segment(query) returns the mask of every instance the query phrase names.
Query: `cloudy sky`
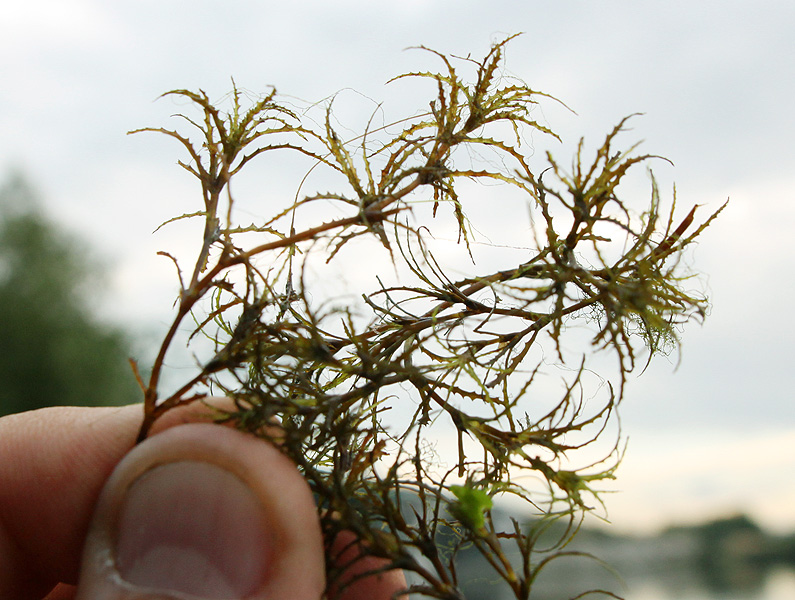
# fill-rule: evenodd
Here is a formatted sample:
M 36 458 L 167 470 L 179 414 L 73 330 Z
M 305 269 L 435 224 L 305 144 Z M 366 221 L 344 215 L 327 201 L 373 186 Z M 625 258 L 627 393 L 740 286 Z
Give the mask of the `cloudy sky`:
M 125 131 L 142 126 L 164 126 L 179 106 L 156 97 L 173 88 L 204 89 L 215 99 L 229 91 L 231 77 L 246 90 L 263 91 L 272 83 L 284 94 L 317 101 L 343 89 L 357 90 L 365 98 L 388 99 L 393 92 L 383 84 L 398 72 L 431 66 L 428 58 L 405 48 L 422 44 L 449 53 L 478 55 L 507 33 L 526 32 L 509 47 L 507 69 L 533 86 L 561 98 L 577 115 L 550 104 L 543 107 L 542 118 L 568 140 L 583 136 L 596 142 L 622 117 L 639 111 L 626 143 L 644 140 L 642 151 L 667 156 L 676 166 L 654 165 L 664 193 L 676 182 L 679 203 L 716 208 L 729 197 L 731 206 L 705 235 L 690 261 L 704 274 L 714 307 L 705 324 L 685 331 L 681 365 L 662 359 L 631 386 L 622 421 L 630 446 L 608 507 L 610 519 L 619 526 L 645 528 L 744 510 L 771 528 L 795 528 L 795 405 L 792 388 L 794 268 L 787 252 L 795 225 L 795 121 L 790 110 L 795 92 L 795 4 L 786 0 L 739 1 L 565 0 L 482 1 L 462 0 L 362 0 L 273 2 L 246 0 L 32 0 L 9 4 L 0 20 L 0 171 L 21 170 L 36 185 L 53 216 L 88 240 L 111 267 L 112 277 L 104 309 L 110 317 L 130 317 L 143 329 L 156 331 L 167 321 L 174 287 L 172 267 L 154 253 L 174 240 L 152 230 L 165 219 L 191 209 L 195 183 L 174 163 L 181 157 L 177 145 L 151 135 L 126 136 Z M 421 110 L 428 99 L 401 98 Z

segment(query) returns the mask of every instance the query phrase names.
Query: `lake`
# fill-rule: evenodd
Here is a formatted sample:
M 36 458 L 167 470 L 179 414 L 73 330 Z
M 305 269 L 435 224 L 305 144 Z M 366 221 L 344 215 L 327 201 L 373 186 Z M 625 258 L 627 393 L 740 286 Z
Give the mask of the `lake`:
M 531 567 L 544 565 L 532 582 L 531 600 L 567 600 L 580 597 L 585 600 L 610 598 L 606 593 L 583 594 L 589 590 L 605 590 L 628 600 L 795 600 L 795 534 L 773 535 L 762 530 L 748 516 L 736 515 L 696 525 L 672 527 L 653 535 L 620 534 L 604 528 L 584 528 L 562 549 L 564 553 L 553 559 L 543 552 L 533 555 Z M 458 549 L 455 560 L 458 583 L 467 600 L 511 600 L 515 597 L 506 583 L 499 578 L 474 545 L 466 544 Z M 549 548 L 565 537 L 565 528 L 554 523 L 542 530 L 545 537 L 536 538 L 534 548 Z M 506 540 L 502 545 L 504 554 L 518 574 L 523 571 L 524 561 L 516 546 Z
M 757 536 L 721 536 L 719 545 L 703 545 L 703 536 L 686 529 L 648 538 L 618 537 L 587 531 L 572 545 L 577 551 L 600 557 L 601 561 L 579 555 L 555 559 L 543 569 L 534 583 L 531 600 L 569 600 L 588 590 L 600 589 L 610 591 L 628 600 L 795 600 L 795 568 L 789 555 L 770 554 L 770 544 L 759 544 Z M 463 590 L 468 600 L 509 600 L 514 597 L 504 583 L 495 581 L 494 573 L 473 553 L 462 555 L 459 573 L 464 574 Z M 610 597 L 605 594 L 592 594 L 583 597 L 589 600 Z
M 696 583 L 689 577 L 680 578 L 681 586 L 675 583 L 677 579 L 675 573 L 665 581 L 654 579 L 645 581 L 636 580 L 627 582 L 628 589 L 623 593 L 625 600 L 795 600 L 795 569 L 780 567 L 768 569 L 760 581 L 734 589 L 711 589 L 707 586 Z
M 566 578 L 548 577 L 535 586 L 531 596 L 531 600 L 564 600 L 576 597 L 585 590 L 597 587 L 610 590 L 627 600 L 795 600 L 795 569 L 784 567 L 773 567 L 765 571 L 761 578 L 748 579 L 734 585 L 709 580 L 704 573 L 697 571 L 676 570 L 670 571 L 661 576 L 620 576 L 624 583 L 619 583 L 615 573 L 608 577 L 596 576 L 592 581 L 587 575 L 589 568 L 575 576 Z M 510 600 L 514 598 L 506 588 L 480 580 L 479 585 L 467 586 L 466 593 L 467 600 Z M 583 600 L 597 600 L 610 598 L 602 593 L 585 596 Z

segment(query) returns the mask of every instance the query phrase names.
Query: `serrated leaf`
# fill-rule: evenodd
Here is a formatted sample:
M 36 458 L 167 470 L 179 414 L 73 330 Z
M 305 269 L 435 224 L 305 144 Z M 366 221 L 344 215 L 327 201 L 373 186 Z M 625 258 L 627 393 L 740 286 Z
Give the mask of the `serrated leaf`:
M 157 227 L 152 233 L 155 233 L 165 226 L 173 222 L 184 219 L 202 216 L 206 216 L 207 212 L 205 211 L 199 211 L 197 212 L 184 214 L 167 220 Z

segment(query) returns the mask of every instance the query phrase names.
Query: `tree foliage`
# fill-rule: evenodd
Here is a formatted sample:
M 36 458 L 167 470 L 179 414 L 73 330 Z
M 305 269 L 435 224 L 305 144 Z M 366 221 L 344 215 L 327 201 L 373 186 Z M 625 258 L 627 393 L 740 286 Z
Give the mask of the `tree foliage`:
M 128 371 L 129 341 L 121 331 L 100 323 L 94 318 L 90 294 L 96 296 L 101 289 L 95 267 L 80 244 L 62 231 L 41 214 L 30 186 L 20 176 L 13 176 L 0 189 L 0 338 L 2 345 L 0 360 L 0 415 L 55 405 L 113 405 L 133 402 L 137 399 L 134 379 Z
M 558 136 L 533 117 L 537 104 L 557 100 L 503 74 L 503 53 L 510 38 L 494 45 L 482 60 L 454 57 L 424 48 L 442 69 L 407 73 L 390 81 L 393 86 L 411 79 L 431 84 L 428 108 L 345 139 L 338 133 L 331 101 L 320 118 L 271 91 L 247 107 L 245 94 L 235 86 L 225 109 L 215 105 L 205 92 L 169 91 L 198 110 L 179 115 L 184 129 L 150 128 L 178 140 L 188 157 L 179 164 L 199 180 L 202 200 L 195 211 L 175 218 L 201 219 L 204 227 L 194 267 L 184 271 L 175 256 L 180 289 L 174 319 L 146 381 L 138 377 L 146 401 L 140 439 L 163 413 L 220 391 L 234 400 L 235 409 L 218 413 L 218 419 L 275 442 L 297 465 L 317 496 L 322 524 L 329 541 L 344 529 L 355 532 L 369 553 L 413 574 L 411 591 L 433 598 L 461 598 L 455 554 L 473 544 L 517 598 L 528 598 L 537 573 L 561 550 L 582 514 L 597 501 L 598 481 L 613 477 L 620 453 L 617 439 L 599 462 L 576 463 L 603 435 L 621 399 L 628 374 L 677 343 L 680 324 L 706 313 L 706 298 L 686 287 L 690 274 L 680 263 L 681 254 L 716 216 L 696 223 L 694 207 L 682 216 L 673 201 L 666 212 L 652 177 L 650 198 L 640 205 L 623 197 L 621 185 L 627 173 L 655 157 L 618 146 L 626 118 L 611 131 L 590 159 L 581 141 L 569 171 L 550 154 L 539 168 L 530 138 Z M 230 181 L 251 164 L 285 151 L 305 156 L 313 173 L 324 169 L 342 183 L 339 191 L 298 194 L 259 222 L 245 227 L 234 220 Z M 480 267 L 478 226 L 467 217 L 479 201 L 478 189 L 520 193 L 530 215 L 525 242 L 499 267 Z M 161 396 L 160 380 L 167 354 L 182 326 L 194 323 L 193 339 L 209 338 L 215 347 L 199 360 L 195 375 L 172 393 Z M 523 498 L 542 529 L 546 520 L 564 518 L 572 524 L 555 548 L 537 548 L 538 531 L 496 524 L 491 518 L 492 500 L 507 495 Z M 326 300 L 312 293 L 338 260 L 373 274 L 359 302 Z M 441 256 L 433 247 L 452 225 L 459 242 L 458 257 Z M 615 357 L 615 378 L 594 378 L 590 361 L 605 354 Z M 453 439 L 455 464 L 445 465 L 437 459 L 438 439 Z M 525 217 L 496 208 L 494 216 L 509 224 Z M 520 551 L 519 565 L 506 559 L 506 544 Z M 561 376 L 555 389 L 544 378 L 550 369 Z

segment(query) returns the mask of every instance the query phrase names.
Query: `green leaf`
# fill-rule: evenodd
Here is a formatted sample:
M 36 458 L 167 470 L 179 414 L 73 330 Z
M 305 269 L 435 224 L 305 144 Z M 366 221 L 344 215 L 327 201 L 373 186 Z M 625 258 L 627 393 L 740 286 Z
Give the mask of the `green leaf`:
M 485 525 L 485 512 L 491 509 L 493 505 L 492 498 L 483 490 L 466 486 L 453 485 L 449 488 L 457 500 L 450 503 L 450 511 L 452 515 L 468 528 L 476 531 L 482 529 Z

